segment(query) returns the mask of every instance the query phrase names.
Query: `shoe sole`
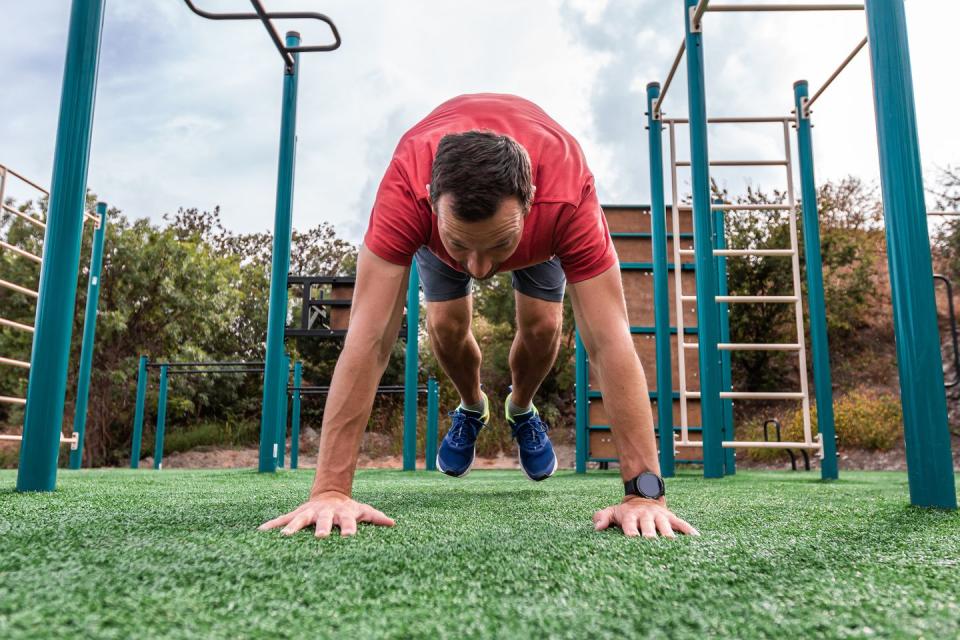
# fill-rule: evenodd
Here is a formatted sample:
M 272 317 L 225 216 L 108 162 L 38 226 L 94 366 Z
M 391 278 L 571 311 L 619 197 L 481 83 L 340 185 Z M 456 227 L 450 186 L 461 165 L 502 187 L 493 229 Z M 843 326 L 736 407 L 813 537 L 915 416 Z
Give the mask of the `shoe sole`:
M 518 460 L 521 469 L 529 480 L 533 482 L 539 482 L 544 480 L 550 477 L 554 474 L 557 469 L 558 462 L 555 452 L 554 457 L 550 472 L 546 475 L 538 478 L 536 478 L 530 475 L 523 466 L 522 460 L 520 458 L 520 454 L 518 449 Z
M 458 475 L 452 474 L 447 471 L 443 469 L 440 459 L 439 454 L 437 455 L 436 460 L 436 465 L 437 469 L 446 476 L 454 478 L 462 478 L 469 474 L 475 461 L 476 455 L 475 450 L 470 463 L 466 470 L 462 473 Z

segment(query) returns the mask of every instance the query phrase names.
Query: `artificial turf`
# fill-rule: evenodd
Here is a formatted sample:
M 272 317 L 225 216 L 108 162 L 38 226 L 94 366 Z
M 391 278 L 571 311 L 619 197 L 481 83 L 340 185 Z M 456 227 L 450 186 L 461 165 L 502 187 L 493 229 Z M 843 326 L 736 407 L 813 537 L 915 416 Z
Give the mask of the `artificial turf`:
M 814 473 L 742 472 L 722 480 L 706 481 L 689 471 L 667 482 L 670 507 L 701 530 L 700 538 L 627 539 L 617 530 L 593 532 L 591 513 L 619 499 L 622 487 L 613 473 L 563 474 L 534 485 L 514 471 L 479 471 L 460 481 L 424 472 L 360 471 L 354 495 L 397 518 L 395 529 L 362 526 L 355 538 L 316 540 L 310 532 L 287 538 L 254 530 L 263 521 L 299 505 L 313 479 L 309 470 L 262 475 L 249 471 L 162 471 L 94 470 L 62 473 L 54 494 L 15 494 L 13 472 L 0 472 L 0 638 L 261 637 L 627 637 L 912 637 L 955 638 L 960 636 L 960 513 L 909 508 L 904 473 L 846 472 L 838 482 L 823 484 Z

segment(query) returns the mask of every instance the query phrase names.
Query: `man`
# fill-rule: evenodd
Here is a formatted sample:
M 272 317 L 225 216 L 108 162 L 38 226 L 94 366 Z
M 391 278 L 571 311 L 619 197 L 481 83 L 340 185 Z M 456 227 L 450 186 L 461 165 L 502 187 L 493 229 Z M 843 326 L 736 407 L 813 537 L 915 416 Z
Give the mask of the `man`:
M 505 399 L 505 416 L 517 442 L 522 471 L 532 480 L 544 480 L 556 471 L 556 456 L 532 399 L 558 354 L 565 283 L 569 282 L 575 317 L 602 390 L 619 455 L 626 496 L 623 502 L 594 514 L 595 529 L 618 525 L 627 536 L 674 537 L 676 531 L 699 536 L 694 528 L 667 509 L 660 477 L 647 384 L 630 334 L 617 257 L 594 188 L 594 181 L 577 141 L 533 103 L 511 95 L 481 94 L 461 96 L 441 105 L 403 136 L 380 186 L 360 253 L 348 334 L 332 380 L 324 414 L 316 477 L 309 500 L 296 510 L 263 524 L 260 529 L 281 527 L 287 536 L 313 523 L 317 537 L 327 537 L 335 525 L 343 536 L 355 534 L 358 521 L 393 527 L 394 521 L 378 510 L 350 499 L 359 447 L 377 387 L 388 362 L 400 326 L 410 265 L 416 259 L 426 300 L 426 323 L 432 349 L 462 398 L 438 453 L 438 467 L 449 476 L 462 477 L 471 469 L 477 436 L 489 421 L 490 403 L 479 382 L 481 354 L 472 332 L 471 278 L 486 279 L 502 271 L 513 271 L 518 330 L 509 356 L 513 389 Z

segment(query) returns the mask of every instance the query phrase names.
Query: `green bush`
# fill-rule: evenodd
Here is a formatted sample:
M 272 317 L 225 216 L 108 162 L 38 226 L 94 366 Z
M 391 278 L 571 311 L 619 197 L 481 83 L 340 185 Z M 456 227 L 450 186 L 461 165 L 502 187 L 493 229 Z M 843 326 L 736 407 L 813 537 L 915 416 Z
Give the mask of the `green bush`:
M 853 391 L 834 400 L 834 422 L 840 448 L 880 451 L 890 451 L 902 438 L 902 413 L 899 398 L 892 394 L 884 394 L 862 389 Z M 802 409 L 797 408 L 787 419 L 782 420 L 782 439 L 786 441 L 803 441 L 803 426 Z M 737 426 L 738 438 L 743 437 L 762 441 L 762 419 L 751 419 Z M 784 457 L 783 451 L 775 449 L 751 449 L 745 454 L 748 459 L 760 461 L 772 461 Z M 815 438 L 818 431 L 816 406 L 811 404 L 811 429 Z M 771 427 L 770 436 L 775 437 Z

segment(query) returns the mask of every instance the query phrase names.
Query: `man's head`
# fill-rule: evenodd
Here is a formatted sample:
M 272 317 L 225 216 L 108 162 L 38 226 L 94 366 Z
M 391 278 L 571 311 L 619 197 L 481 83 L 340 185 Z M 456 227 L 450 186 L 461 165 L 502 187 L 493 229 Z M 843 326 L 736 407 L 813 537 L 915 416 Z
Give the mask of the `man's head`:
M 464 133 L 446 135 L 441 139 L 435 155 L 429 192 L 434 213 L 438 216 L 438 227 L 441 240 L 448 253 L 474 278 L 485 279 L 493 276 L 501 264 L 514 253 L 522 237 L 524 216 L 529 212 L 534 194 L 529 156 L 524 148 L 510 137 L 487 131 L 469 131 Z

